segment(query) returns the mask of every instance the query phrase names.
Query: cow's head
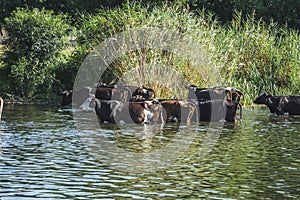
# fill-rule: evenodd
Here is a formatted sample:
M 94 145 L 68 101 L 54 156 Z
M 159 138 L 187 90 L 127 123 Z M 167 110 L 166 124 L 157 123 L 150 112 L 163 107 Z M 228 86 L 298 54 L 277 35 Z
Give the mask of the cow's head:
M 145 86 L 141 86 L 139 87 L 134 91 L 132 95 L 132 99 L 137 100 L 148 100 L 155 97 L 155 93 L 153 89 L 144 87 Z
M 227 100 L 235 102 L 240 102 L 241 97 L 243 96 L 243 93 L 237 89 L 235 88 L 227 87 L 226 89 L 225 87 L 226 99 Z
M 269 103 L 271 97 L 273 96 L 271 95 L 270 95 L 265 92 L 264 91 L 261 95 L 256 98 L 253 102 L 256 104 L 268 104 L 268 101 Z
M 62 106 L 70 105 L 72 102 L 72 92 L 73 94 L 72 90 L 65 90 L 65 92 L 64 90 L 62 94 L 63 98 L 61 103 L 61 107 Z

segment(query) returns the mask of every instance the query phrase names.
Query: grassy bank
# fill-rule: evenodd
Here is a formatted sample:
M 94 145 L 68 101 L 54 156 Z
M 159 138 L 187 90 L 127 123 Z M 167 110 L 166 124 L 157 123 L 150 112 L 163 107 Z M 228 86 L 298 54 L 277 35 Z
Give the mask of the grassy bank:
M 202 48 L 200 52 L 193 52 L 193 55 L 198 55 L 204 57 L 203 62 L 193 62 L 191 58 L 160 49 L 145 49 L 128 52 L 124 55 L 120 56 L 111 64 L 107 74 L 102 77 L 103 81 L 109 82 L 123 78 L 125 73 L 129 71 L 134 78 L 133 82 L 140 74 L 131 72 L 139 66 L 167 66 L 180 73 L 189 84 L 194 84 L 200 87 L 207 87 L 213 85 L 223 85 L 235 87 L 243 91 L 245 95 L 244 104 L 250 104 L 255 97 L 263 90 L 277 95 L 282 94 L 299 94 L 300 86 L 300 60 L 300 39 L 297 31 L 277 26 L 276 23 L 267 24 L 262 21 L 255 21 L 253 16 L 249 16 L 246 20 L 242 20 L 241 14 L 236 13 L 233 21 L 229 24 L 224 26 L 210 14 L 200 11 L 193 13 L 189 12 L 183 4 L 165 4 L 161 6 L 143 6 L 135 3 L 131 3 L 118 8 L 101 10 L 97 15 L 83 15 L 79 28 L 82 32 L 79 37 L 81 45 L 87 45 L 92 48 L 107 38 L 119 33 L 133 28 L 150 27 L 157 27 L 167 30 L 175 30 L 183 36 L 190 38 Z M 161 97 L 168 97 L 171 92 L 167 84 L 156 83 L 146 78 L 138 82 L 153 87 Z M 210 75 L 211 66 L 220 71 L 222 79 L 213 80 L 204 76 Z M 168 77 L 164 72 L 159 74 L 165 83 L 173 81 L 174 76 Z

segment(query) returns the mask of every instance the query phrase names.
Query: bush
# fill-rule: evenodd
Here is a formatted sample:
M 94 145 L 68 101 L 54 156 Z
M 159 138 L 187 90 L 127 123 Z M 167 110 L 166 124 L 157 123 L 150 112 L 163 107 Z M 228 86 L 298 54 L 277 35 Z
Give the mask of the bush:
M 53 69 L 57 61 L 57 58 L 61 51 L 66 47 L 68 40 L 68 31 L 70 31 L 70 27 L 67 22 L 67 17 L 64 15 L 54 15 L 52 11 L 35 9 L 31 10 L 23 7 L 12 12 L 11 16 L 5 19 L 4 26 L 8 36 L 4 42 L 4 44 L 8 50 L 6 52 L 6 63 L 10 69 L 11 88 L 17 95 L 21 95 L 25 97 L 31 97 L 34 95 L 39 94 L 42 88 L 47 90 L 46 93 L 50 90 L 55 77 L 53 73 Z
M 70 55 L 65 57 L 66 58 L 61 59 L 61 62 L 55 67 L 54 71 L 57 82 L 58 81 L 55 87 L 55 92 L 61 94 L 61 92 L 67 89 L 68 90 L 73 89 L 73 85 L 77 74 L 77 72 L 80 66 L 86 57 L 87 51 L 86 49 L 82 49 L 79 45 Z

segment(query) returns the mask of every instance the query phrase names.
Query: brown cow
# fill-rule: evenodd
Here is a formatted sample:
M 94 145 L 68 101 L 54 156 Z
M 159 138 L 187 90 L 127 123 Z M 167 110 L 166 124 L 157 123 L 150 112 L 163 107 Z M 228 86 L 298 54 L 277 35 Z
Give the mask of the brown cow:
M 161 108 L 159 104 L 150 101 L 130 102 L 124 102 L 116 100 L 100 100 L 96 98 L 95 101 L 95 110 L 99 120 L 101 122 L 119 123 L 123 121 L 123 122 L 130 123 L 134 122 L 135 123 L 143 123 L 158 122 L 160 119 Z
M 161 114 L 162 114 L 162 121 L 163 123 L 174 122 L 180 122 L 185 121 L 189 124 L 195 112 L 196 112 L 196 119 L 198 116 L 197 111 L 197 107 L 193 102 L 174 99 L 156 99 L 152 101 L 155 101 L 162 105 L 163 110 Z
M 155 93 L 153 89 L 144 87 L 145 86 L 140 86 L 142 87 L 138 87 L 133 93 L 132 96 L 132 100 L 147 100 L 154 99 L 155 97 Z

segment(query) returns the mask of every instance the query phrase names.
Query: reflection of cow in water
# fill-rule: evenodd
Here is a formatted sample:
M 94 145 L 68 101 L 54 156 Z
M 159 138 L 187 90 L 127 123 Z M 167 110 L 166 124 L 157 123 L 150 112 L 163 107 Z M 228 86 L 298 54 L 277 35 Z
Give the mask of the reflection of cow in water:
M 115 142 L 114 144 L 119 148 L 124 149 L 131 152 L 147 152 L 150 150 L 154 150 L 163 148 L 170 144 L 171 140 L 178 135 L 183 138 L 182 134 L 178 132 L 181 124 L 175 123 L 171 125 L 153 124 L 144 124 L 144 126 L 130 126 L 132 125 L 122 127 L 122 132 L 118 131 L 114 131 Z M 103 124 L 101 127 L 106 127 L 107 124 Z M 128 133 L 130 136 L 130 140 L 128 140 Z M 129 129 L 129 131 L 126 131 L 126 128 Z M 126 132 L 127 134 L 121 134 Z M 179 140 L 182 141 L 184 140 Z

